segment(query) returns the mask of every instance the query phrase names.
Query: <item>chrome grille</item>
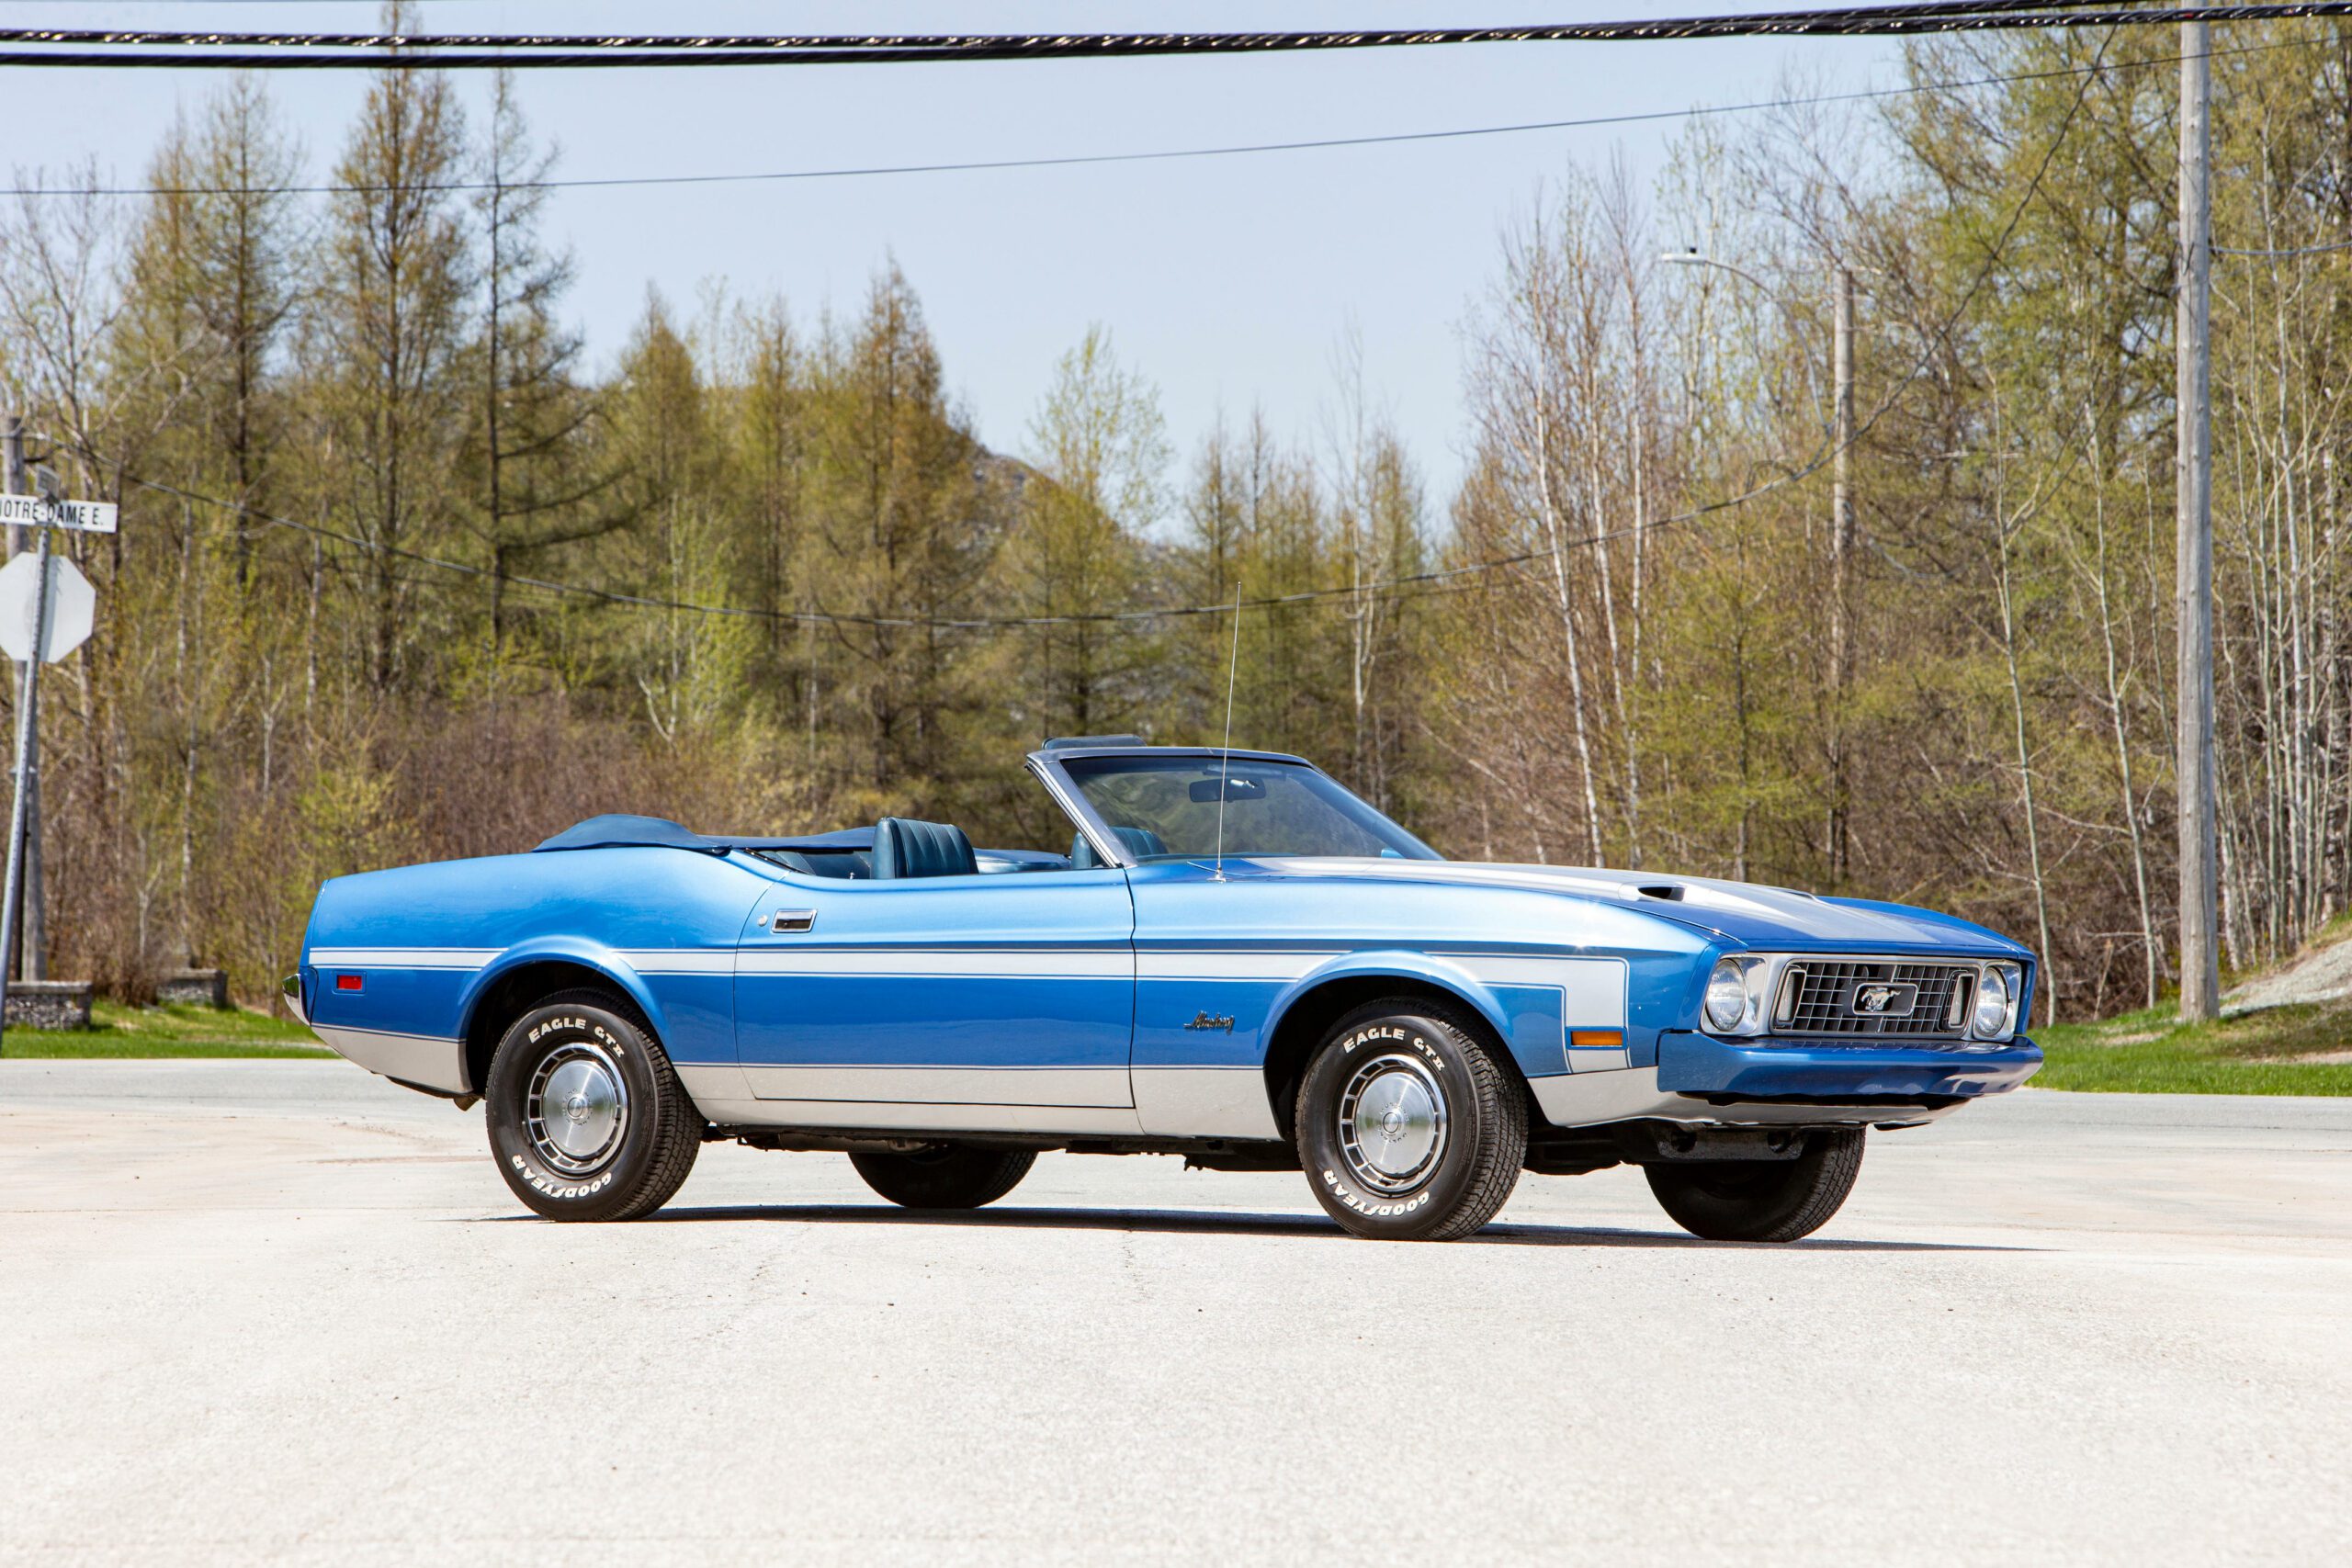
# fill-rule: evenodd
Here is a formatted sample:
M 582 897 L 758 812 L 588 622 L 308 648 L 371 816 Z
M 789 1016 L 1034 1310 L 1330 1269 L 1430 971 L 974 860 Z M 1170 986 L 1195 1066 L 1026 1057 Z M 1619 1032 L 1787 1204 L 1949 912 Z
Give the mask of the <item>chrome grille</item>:
M 1974 964 L 1801 959 L 1792 964 L 1783 979 L 1773 1014 L 1773 1032 L 1800 1036 L 1933 1038 L 1951 1039 L 1963 1036 L 1976 976 Z M 1858 996 L 1867 1004 L 1879 987 L 1893 990 L 1892 1005 L 1898 1008 L 1905 989 L 1916 988 L 1911 1007 L 1898 1011 L 1876 1012 L 1856 1007 Z M 1950 1021 L 1957 1007 L 1959 1022 Z

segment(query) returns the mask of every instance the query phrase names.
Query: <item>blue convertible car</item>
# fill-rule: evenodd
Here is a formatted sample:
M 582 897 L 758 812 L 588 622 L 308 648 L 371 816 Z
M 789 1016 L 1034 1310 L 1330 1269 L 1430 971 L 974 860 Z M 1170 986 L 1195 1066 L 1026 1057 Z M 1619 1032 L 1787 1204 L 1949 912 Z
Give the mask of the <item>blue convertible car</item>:
M 1297 1169 L 1338 1224 L 1370 1237 L 1455 1238 L 1488 1222 L 1525 1171 L 1563 1175 L 1638 1163 L 1669 1216 L 1704 1237 L 1789 1241 L 1824 1224 L 1852 1188 L 1868 1128 L 1912 1128 L 2030 1077 L 2041 1055 L 2020 1033 L 2035 968 L 2028 950 L 1979 926 L 1915 908 L 1668 874 L 1449 862 L 1300 758 L 1103 738 L 1048 742 L 1026 764 L 1075 827 L 1068 853 L 976 849 L 956 826 L 903 819 L 800 839 L 704 835 L 653 818 L 597 817 L 518 855 L 386 870 L 329 881 L 320 891 L 288 998 L 336 1051 L 400 1084 L 486 1109 L 492 1157 L 519 1200 L 551 1219 L 631 1219 L 675 1193 L 705 1141 L 845 1153 L 880 1195 L 909 1206 L 972 1207 L 1011 1191 L 1043 1149 L 1177 1154 L 1211 1169 Z

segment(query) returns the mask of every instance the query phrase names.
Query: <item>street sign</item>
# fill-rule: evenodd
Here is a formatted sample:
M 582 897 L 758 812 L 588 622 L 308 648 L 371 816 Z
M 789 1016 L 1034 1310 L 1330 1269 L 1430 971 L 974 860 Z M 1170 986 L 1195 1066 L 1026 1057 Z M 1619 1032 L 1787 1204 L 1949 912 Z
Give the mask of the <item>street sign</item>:
M 50 499 L 0 492 L 0 525 L 22 527 L 50 525 L 83 531 L 111 534 L 117 531 L 118 507 L 113 503 Z
M 51 598 L 43 652 L 44 662 L 57 662 L 70 654 L 88 637 L 93 630 L 96 590 L 69 559 L 53 556 L 48 558 Z M 31 656 L 38 604 L 38 555 L 30 550 L 13 557 L 0 570 L 0 651 L 20 663 Z

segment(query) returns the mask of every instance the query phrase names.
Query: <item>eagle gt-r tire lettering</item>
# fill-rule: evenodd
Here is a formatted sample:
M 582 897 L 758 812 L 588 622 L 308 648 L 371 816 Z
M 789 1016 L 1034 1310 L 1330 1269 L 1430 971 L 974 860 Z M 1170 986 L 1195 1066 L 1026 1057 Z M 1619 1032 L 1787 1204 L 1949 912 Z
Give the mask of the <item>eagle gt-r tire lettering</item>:
M 1303 1167 L 1317 1201 L 1339 1224 L 1359 1236 L 1390 1239 L 1454 1239 L 1480 1229 L 1499 1211 L 1514 1189 L 1525 1155 L 1528 1113 L 1522 1090 L 1479 1023 L 1416 997 L 1375 1001 L 1347 1015 L 1329 1032 L 1303 1077 L 1295 1107 L 1295 1134 Z
M 626 1221 L 650 1213 L 674 1195 L 692 1169 L 705 1124 L 680 1086 L 666 1055 L 642 1018 L 620 998 L 594 989 L 553 995 L 514 1021 L 495 1051 L 484 1090 L 489 1141 L 498 1170 L 518 1200 L 542 1217 L 564 1221 Z

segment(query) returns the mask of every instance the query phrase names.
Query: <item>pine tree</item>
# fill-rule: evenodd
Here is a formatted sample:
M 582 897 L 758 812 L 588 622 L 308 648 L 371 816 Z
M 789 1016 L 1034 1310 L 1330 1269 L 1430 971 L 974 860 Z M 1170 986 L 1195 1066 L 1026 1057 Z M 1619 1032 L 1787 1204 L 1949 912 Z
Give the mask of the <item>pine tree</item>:
M 456 501 L 451 481 L 462 435 L 468 387 L 463 374 L 474 265 L 459 209 L 448 189 L 465 168 L 463 114 L 447 80 L 435 72 L 393 68 L 374 75 L 335 172 L 337 185 L 317 266 L 321 288 L 306 349 L 318 392 L 320 490 L 365 546 L 351 568 L 361 584 L 366 681 L 379 693 L 409 682 L 421 629 L 406 555 L 444 540 Z M 387 30 L 399 31 L 405 13 L 397 6 L 387 10 Z
M 490 126 L 477 158 L 474 206 L 482 247 L 477 289 L 480 311 L 469 374 L 474 384 L 464 470 L 469 491 L 467 524 L 485 547 L 489 569 L 489 636 L 494 668 L 504 664 L 511 626 L 506 579 L 511 573 L 544 574 L 563 547 L 596 537 L 624 525 L 628 513 L 609 496 L 616 476 L 595 448 L 596 400 L 576 378 L 581 336 L 557 314 L 574 271 L 569 252 L 550 251 L 539 234 L 557 152 L 533 145 L 511 72 L 501 71 L 492 80 Z

